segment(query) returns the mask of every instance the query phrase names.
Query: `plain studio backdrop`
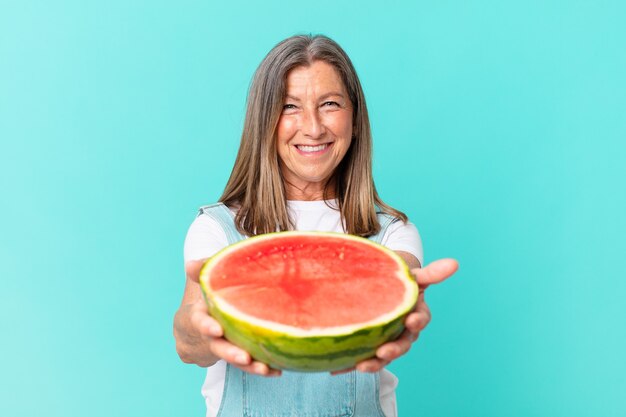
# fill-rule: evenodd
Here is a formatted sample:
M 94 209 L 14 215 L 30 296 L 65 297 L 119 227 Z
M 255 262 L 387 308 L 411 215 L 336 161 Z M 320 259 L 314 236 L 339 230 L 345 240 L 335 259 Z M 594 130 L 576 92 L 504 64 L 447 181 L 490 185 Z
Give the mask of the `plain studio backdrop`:
M 256 65 L 279 40 L 297 33 L 324 33 L 339 42 L 352 58 L 365 90 L 373 128 L 375 177 L 380 194 L 388 203 L 405 211 L 421 231 L 427 261 L 449 256 L 459 259 L 462 268 L 454 278 L 426 292 L 434 319 L 408 354 L 389 366 L 401 381 L 397 392 L 400 416 L 553 417 L 605 417 L 626 415 L 626 321 L 624 256 L 626 252 L 626 2 L 620 1 L 528 1 L 350 2 L 72 1 L 0 1 L 0 307 L 0 415 L 5 416 L 91 417 L 128 416 L 203 416 L 204 405 L 199 392 L 204 370 L 180 362 L 174 350 L 171 321 L 183 291 L 182 243 L 199 205 L 216 201 L 225 184 L 239 144 L 247 89 Z

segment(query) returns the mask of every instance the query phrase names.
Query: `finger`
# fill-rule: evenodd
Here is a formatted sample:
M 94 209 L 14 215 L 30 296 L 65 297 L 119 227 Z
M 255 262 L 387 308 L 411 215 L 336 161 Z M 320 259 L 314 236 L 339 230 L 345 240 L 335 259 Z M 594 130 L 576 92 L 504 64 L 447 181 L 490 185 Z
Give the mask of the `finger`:
M 215 338 L 211 340 L 210 347 L 211 352 L 216 356 L 232 364 L 241 367 L 253 364 L 250 355 L 244 350 L 227 341 L 226 339 L 220 338 Z
M 269 367 L 269 372 L 264 376 L 273 377 L 277 377 L 282 375 L 282 371 L 279 369 L 277 369 Z
M 193 260 L 185 263 L 185 268 L 186 276 L 194 282 L 198 282 L 201 269 L 208 258 L 207 259 Z
M 348 373 L 356 369 L 355 367 L 350 367 L 352 368 L 343 369 L 345 370 L 333 371 L 332 370 L 331 375 L 336 376 L 334 375 L 339 375 L 343 374 Z
M 244 350 L 222 338 L 217 338 L 212 340 L 210 347 L 212 352 L 217 356 L 246 372 L 266 376 L 277 376 L 281 375 L 281 371 L 276 369 L 270 368 L 267 364 L 257 361 L 253 361 L 249 354 Z
M 372 358 L 360 362 L 356 365 L 356 369 L 361 372 L 371 373 L 381 371 L 384 367 L 384 366 L 388 364 L 388 361 L 383 360 L 379 358 Z
M 455 273 L 458 269 L 458 262 L 453 259 L 441 259 L 435 261 L 424 267 L 412 269 L 411 272 L 415 275 L 417 282 L 420 287 L 425 287 L 432 284 L 440 283 Z
M 411 347 L 413 342 L 417 339 L 418 335 L 405 330 L 401 336 L 397 339 L 392 342 L 386 343 L 379 347 L 376 352 L 376 356 L 384 361 L 388 362 L 397 358 L 405 354 L 409 351 Z
M 190 319 L 192 324 L 203 336 L 212 337 L 223 337 L 223 330 L 220 324 L 212 317 L 208 314 L 206 306 L 202 300 L 196 302 L 193 306 L 190 313 Z
M 274 369 L 270 367 L 266 364 L 258 361 L 254 361 L 247 365 L 244 366 L 236 365 L 235 366 L 243 371 L 253 374 L 270 377 L 279 376 L 283 373 L 280 370 Z
M 267 376 L 280 376 L 282 371 L 271 368 L 266 364 L 258 361 L 254 361 L 246 351 L 242 349 L 222 338 L 216 338 L 211 341 L 210 348 L 213 354 L 230 363 L 240 369 L 246 372 L 258 375 Z
M 432 317 L 429 308 L 426 303 L 422 301 L 417 303 L 415 311 L 409 314 L 406 318 L 404 323 L 407 330 L 412 333 L 416 334 L 422 331 L 430 322 Z

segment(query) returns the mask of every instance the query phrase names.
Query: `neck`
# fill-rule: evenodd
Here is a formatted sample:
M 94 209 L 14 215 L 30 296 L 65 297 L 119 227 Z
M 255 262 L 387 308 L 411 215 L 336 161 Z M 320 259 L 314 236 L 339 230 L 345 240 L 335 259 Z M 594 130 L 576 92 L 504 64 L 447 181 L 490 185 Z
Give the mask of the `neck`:
M 324 184 L 310 184 L 302 188 L 290 183 L 285 182 L 285 187 L 287 200 L 306 201 L 316 201 L 330 199 L 335 199 L 335 192 L 334 187 L 330 186 L 325 190 Z

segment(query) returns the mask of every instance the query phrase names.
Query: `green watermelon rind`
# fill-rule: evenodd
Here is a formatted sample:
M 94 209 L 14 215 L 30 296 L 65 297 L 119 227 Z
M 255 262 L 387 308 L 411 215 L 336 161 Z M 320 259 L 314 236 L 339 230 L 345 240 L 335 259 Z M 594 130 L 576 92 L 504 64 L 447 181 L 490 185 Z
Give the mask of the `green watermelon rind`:
M 388 341 L 396 339 L 404 329 L 404 318 L 413 308 L 417 300 L 418 288 L 406 264 L 399 255 L 383 246 L 366 239 L 340 233 L 326 232 L 277 232 L 250 238 L 224 249 L 208 260 L 201 270 L 200 281 L 203 295 L 210 313 L 223 327 L 225 338 L 248 352 L 254 359 L 265 363 L 277 369 L 307 372 L 336 371 L 351 368 L 360 361 L 373 357 L 378 347 Z M 206 281 L 206 276 L 213 263 L 237 246 L 248 244 L 257 239 L 266 239 L 287 234 L 337 236 L 343 238 L 361 240 L 378 248 L 394 258 L 401 268 L 407 289 L 412 293 L 396 316 L 386 321 L 369 323 L 365 326 L 354 325 L 354 331 L 336 335 L 320 334 L 295 335 L 282 331 L 277 331 L 267 326 L 256 325 L 240 319 L 218 307 L 219 300 L 213 300 L 212 294 Z

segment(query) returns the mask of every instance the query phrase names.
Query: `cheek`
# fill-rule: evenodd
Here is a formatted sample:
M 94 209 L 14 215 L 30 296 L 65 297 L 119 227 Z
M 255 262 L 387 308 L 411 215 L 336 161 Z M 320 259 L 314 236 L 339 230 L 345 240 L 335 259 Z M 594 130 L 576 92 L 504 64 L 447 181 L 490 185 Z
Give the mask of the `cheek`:
M 280 117 L 277 128 L 277 136 L 279 143 L 285 142 L 292 137 L 295 130 L 295 122 L 292 118 L 284 117 Z
M 346 112 L 341 114 L 333 115 L 329 123 L 332 127 L 333 132 L 339 137 L 344 138 L 351 138 L 352 134 L 352 115 Z
M 352 137 L 352 112 L 348 111 L 339 111 L 327 114 L 325 121 L 326 125 L 330 127 L 337 136 L 345 137 L 343 136 Z

